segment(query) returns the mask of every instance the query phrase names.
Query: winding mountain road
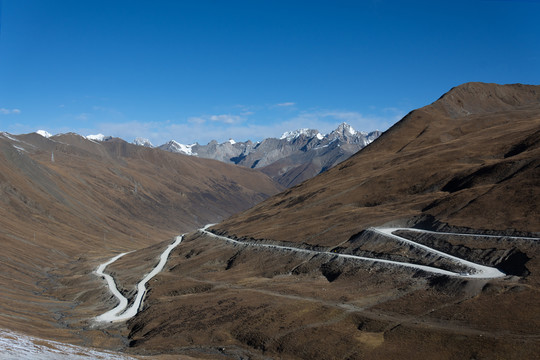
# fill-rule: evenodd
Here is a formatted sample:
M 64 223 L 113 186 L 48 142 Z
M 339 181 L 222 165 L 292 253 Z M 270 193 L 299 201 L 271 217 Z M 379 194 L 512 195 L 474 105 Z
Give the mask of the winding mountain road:
M 419 248 L 444 258 L 458 265 L 470 268 L 471 270 L 467 272 L 456 272 L 429 266 L 389 260 L 323 251 L 318 251 L 285 246 L 245 242 L 214 234 L 207 230 L 212 224 L 198 230 L 206 234 L 222 240 L 237 244 L 277 249 L 302 253 L 317 254 L 325 254 L 350 259 L 373 262 L 416 269 L 432 273 L 464 278 L 481 278 L 486 279 L 503 277 L 507 275 L 495 268 L 474 263 L 445 253 L 394 234 L 392 233 L 398 230 L 410 230 L 422 232 L 423 230 L 407 228 L 369 228 L 368 230 L 375 232 L 379 234 Z M 448 235 L 453 233 L 444 233 Z
M 198 231 L 214 238 L 236 244 L 247 246 L 253 246 L 277 250 L 281 250 L 314 255 L 325 254 L 330 256 L 390 265 L 415 269 L 431 273 L 463 278 L 491 279 L 503 277 L 507 275 L 495 268 L 474 263 L 440 251 L 394 234 L 397 230 L 403 230 L 434 234 L 460 236 L 472 236 L 496 238 L 507 238 L 538 241 L 540 238 L 473 234 L 439 232 L 410 228 L 369 228 L 368 230 L 410 246 L 416 247 L 445 259 L 459 266 L 469 268 L 467 272 L 456 272 L 431 266 L 374 258 L 324 251 L 319 251 L 286 246 L 241 241 L 215 234 L 206 229 L 215 224 L 209 224 Z M 118 299 L 119 305 L 94 319 L 99 322 L 114 322 L 127 320 L 136 315 L 146 292 L 146 283 L 163 269 L 170 253 L 183 240 L 183 235 L 176 237 L 175 241 L 167 247 L 161 255 L 158 265 L 138 283 L 136 297 L 132 305 L 126 310 L 129 301 L 118 290 L 112 277 L 104 272 L 106 267 L 128 253 L 119 254 L 99 266 L 96 271 L 97 275 L 105 278 L 112 294 Z
M 395 231 L 402 230 L 409 230 L 420 232 L 427 232 L 422 230 L 409 228 L 370 228 L 370 230 L 401 242 L 424 250 L 438 255 L 451 261 L 458 265 L 466 266 L 472 269 L 473 271 L 465 274 L 461 273 L 454 273 L 454 276 L 473 278 L 496 278 L 505 276 L 506 274 L 493 267 L 490 267 L 474 263 L 445 253 L 394 234 Z M 464 235 L 462 234 L 444 233 L 448 235 Z M 438 234 L 435 232 L 428 232 L 433 234 Z
M 119 300 L 119 303 L 115 308 L 100 316 L 104 318 L 107 318 L 122 311 L 127 307 L 128 301 L 119 291 L 116 286 L 114 279 L 108 274 L 104 273 L 105 268 L 129 252 L 125 252 L 115 256 L 108 261 L 102 264 L 97 268 L 96 272 L 98 276 L 102 276 L 106 280 L 110 290 L 115 297 Z
M 101 322 L 114 322 L 127 320 L 135 316 L 139 310 L 142 301 L 146 292 L 146 283 L 163 269 L 170 253 L 183 239 L 183 235 L 176 237 L 174 242 L 168 246 L 160 256 L 160 260 L 156 267 L 139 282 L 137 286 L 137 295 L 132 305 L 125 311 L 129 301 L 119 292 L 113 278 L 109 275 L 103 272 L 106 267 L 127 253 L 120 254 L 114 257 L 107 262 L 100 265 L 96 271 L 97 274 L 105 278 L 111 291 L 119 301 L 119 304 L 111 310 L 95 318 L 96 321 Z

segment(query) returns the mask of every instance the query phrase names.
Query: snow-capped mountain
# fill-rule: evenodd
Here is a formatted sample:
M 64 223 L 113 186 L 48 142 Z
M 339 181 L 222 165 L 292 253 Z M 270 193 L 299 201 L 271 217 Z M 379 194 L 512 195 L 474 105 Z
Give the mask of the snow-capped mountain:
M 106 141 L 112 139 L 112 136 L 106 136 L 100 133 L 101 134 L 91 135 L 85 136 L 86 139 L 96 141 Z
M 301 129 L 293 131 L 288 131 L 282 134 L 282 135 L 279 140 L 287 139 L 285 140 L 291 141 L 303 135 L 309 137 L 314 137 L 314 136 L 321 140 L 324 136 L 320 134 L 318 130 L 303 128 L 305 129 Z
M 153 145 L 148 139 L 140 137 L 138 137 L 134 139 L 133 144 L 135 145 L 147 147 L 154 147 Z
M 256 143 L 251 141 L 237 142 L 232 139 L 223 143 L 219 143 L 214 140 L 206 145 L 195 144 L 187 145 L 180 144 L 173 140 L 158 147 L 162 150 L 218 160 L 224 162 L 259 169 L 286 186 L 291 186 L 316 175 L 325 170 L 346 159 L 373 141 L 380 135 L 379 131 L 368 133 L 355 131 L 349 124 L 343 123 L 327 135 L 323 135 L 316 129 L 302 129 L 286 132 L 279 138 L 268 138 Z
M 173 140 L 170 141 L 158 147 L 160 149 L 171 152 L 176 153 L 181 153 L 187 155 L 192 155 L 197 156 L 197 153 L 193 152 L 193 146 L 196 144 L 192 145 L 187 145 L 181 144 Z
M 53 135 L 48 132 L 44 130 L 37 130 L 36 133 L 46 138 L 49 138 Z
M 80 136 L 88 140 L 101 142 L 110 140 L 114 137 L 110 136 L 107 136 L 103 134 L 99 133 L 100 134 L 96 134 L 84 136 L 82 135 L 77 134 L 75 135 Z M 53 135 L 47 131 L 45 130 L 36 130 L 35 133 L 42 136 L 46 138 L 50 138 L 54 136 L 60 136 L 65 134 L 59 134 Z M 141 143 L 135 143 L 135 140 L 133 143 L 136 145 L 149 146 Z M 66 133 L 69 134 L 76 134 L 74 133 Z M 146 139 L 142 139 L 148 141 L 148 143 L 150 142 Z M 150 147 L 154 147 L 151 145 L 150 143 Z M 137 138 L 140 139 L 142 138 Z
M 342 123 L 334 130 L 325 136 L 331 141 L 333 141 L 337 139 L 344 142 L 357 144 L 361 144 L 363 148 L 375 140 L 380 134 L 380 132 L 376 131 L 370 133 L 357 131 L 348 124 Z

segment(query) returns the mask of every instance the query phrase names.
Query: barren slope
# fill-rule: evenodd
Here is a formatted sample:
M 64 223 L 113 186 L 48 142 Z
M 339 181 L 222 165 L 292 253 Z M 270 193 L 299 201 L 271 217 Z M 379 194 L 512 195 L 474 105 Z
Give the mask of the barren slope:
M 453 89 L 432 105 L 414 111 L 362 151 L 332 170 L 305 182 L 211 228 L 215 231 L 248 242 L 301 247 L 326 252 L 318 254 L 234 243 L 200 232 L 191 233 L 173 252 L 162 273 L 151 280 L 140 314 L 126 323 L 94 325 L 90 319 L 116 305 L 108 289 L 90 273 L 92 267 L 127 248 L 129 233 L 123 235 L 117 248 L 103 249 L 76 259 L 69 256 L 82 248 L 80 240 L 62 254 L 39 253 L 35 269 L 30 268 L 19 290 L 5 286 L 16 295 L 30 286 L 25 282 L 46 265 L 45 257 L 73 259 L 49 274 L 51 278 L 34 288 L 69 301 L 61 302 L 35 294 L 27 296 L 24 303 L 31 310 L 55 307 L 59 327 L 51 330 L 49 318 L 11 309 L 6 314 L 11 320 L 49 329 L 49 334 L 73 339 L 72 329 L 80 330 L 80 343 L 154 357 L 164 354 L 193 356 L 211 359 L 272 358 L 297 359 L 408 359 L 427 358 L 450 359 L 535 359 L 540 350 L 540 241 L 500 237 L 402 232 L 407 238 L 459 258 L 500 269 L 509 275 L 498 279 L 473 279 L 438 275 L 413 268 L 333 256 L 334 252 L 435 266 L 452 266 L 420 250 L 366 228 L 387 223 L 478 233 L 538 235 L 539 173 L 540 90 L 538 86 L 480 84 L 471 82 Z M 134 283 L 151 267 L 166 244 L 162 243 L 131 253 L 109 268 L 124 295 L 132 296 Z M 133 150 L 120 143 L 97 145 L 83 142 L 77 156 L 104 156 L 127 166 L 146 161 L 138 151 L 126 158 Z M 131 221 L 124 227 L 126 213 L 107 212 L 109 227 L 146 229 L 147 219 L 158 221 L 167 210 L 154 201 L 141 216 L 145 221 Z M 54 191 L 56 182 L 39 184 L 60 203 L 53 216 L 74 200 Z M 153 182 L 137 180 L 145 191 L 163 189 Z M 50 152 L 44 152 L 39 164 L 49 172 Z M 20 234 L 16 241 L 32 244 L 31 234 Z M 70 217 L 82 229 L 86 226 L 79 213 Z M 31 255 L 16 254 L 12 246 L 13 258 L 30 262 Z M 30 198 L 21 198 L 12 208 L 28 206 Z M 201 209 L 212 206 L 212 197 L 201 199 Z M 102 200 L 127 198 L 111 191 Z M 88 183 L 91 178 L 101 179 L 97 171 L 90 176 L 78 176 Z M 104 238 L 99 234 L 91 238 L 93 246 Z M 102 214 L 84 207 L 94 219 Z M 34 167 L 24 165 L 21 171 L 31 171 Z M 64 178 L 77 173 L 63 171 Z M 55 232 L 69 231 L 59 225 Z
M 249 207 L 278 191 L 279 187 L 263 174 L 247 169 L 215 161 L 195 158 L 131 145 L 117 139 L 104 142 L 94 142 L 74 134 L 65 134 L 48 139 L 36 134 L 16 136 L 2 133 L 0 137 L 0 240 L 2 244 L 0 286 L 0 328 L 8 328 L 60 340 L 73 337 L 69 322 L 63 320 L 65 312 L 75 308 L 77 303 L 101 295 L 90 292 L 103 287 L 100 279 L 91 273 L 100 262 L 115 253 L 149 246 L 210 222 L 216 222 L 225 217 Z M 142 272 L 153 264 L 144 264 Z
M 539 135 L 540 125 L 540 86 L 473 84 L 458 86 L 433 104 L 414 111 L 362 151 L 335 168 L 274 197 L 211 228 L 245 242 L 278 244 L 331 252 L 318 255 L 229 242 L 201 233 L 193 233 L 174 251 L 164 272 L 155 277 L 141 313 L 128 323 L 130 343 L 126 351 L 139 354 L 175 353 L 184 354 L 204 353 L 223 358 L 344 359 L 494 359 L 535 359 L 540 351 L 540 241 L 527 239 L 402 232 L 405 237 L 460 258 L 499 269 L 509 275 L 498 279 L 467 279 L 432 274 L 417 270 L 367 261 L 349 261 L 330 254 L 334 252 L 431 265 L 439 262 L 416 248 L 382 236 L 367 228 L 388 223 L 475 233 L 539 235 L 540 223 L 538 215 L 540 163 Z
M 417 222 L 420 215 L 429 215 L 452 226 L 504 231 L 540 232 L 539 210 L 540 196 L 540 87 L 536 86 L 469 83 L 453 89 L 434 103 L 410 113 L 373 143 L 345 162 L 312 180 L 303 183 L 219 224 L 215 229 L 233 235 L 336 246 L 367 227 L 381 225 L 390 221 Z
M 451 246 L 456 256 L 487 265 L 494 265 L 510 250 L 522 254 L 520 265 L 527 270 L 521 275 L 492 280 L 452 278 L 399 267 L 363 261 L 350 261 L 327 255 L 316 255 L 229 243 L 203 234 L 192 234 L 174 251 L 165 269 L 152 283 L 141 313 L 127 324 L 129 328 L 127 353 L 148 355 L 161 354 L 207 355 L 211 358 L 356 359 L 411 359 L 426 358 L 449 359 L 478 358 L 535 359 L 540 349 L 540 275 L 540 245 L 526 241 L 519 242 L 489 238 L 470 239 L 450 236 L 431 236 L 420 241 L 437 242 L 441 250 Z M 390 254 L 389 249 L 396 251 L 393 256 L 419 258 L 423 256 L 381 237 L 366 233 L 354 239 L 355 253 Z

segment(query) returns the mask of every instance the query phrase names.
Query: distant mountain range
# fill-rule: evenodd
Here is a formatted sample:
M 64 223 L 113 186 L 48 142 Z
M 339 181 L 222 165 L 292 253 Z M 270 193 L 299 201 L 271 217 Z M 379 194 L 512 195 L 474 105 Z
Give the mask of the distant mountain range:
M 210 159 L 260 170 L 274 180 L 286 187 L 294 186 L 325 171 L 348 158 L 372 142 L 381 135 L 381 131 L 363 132 L 357 131 L 346 123 L 342 123 L 334 130 L 324 136 L 316 129 L 302 129 L 286 132 L 279 138 L 268 138 L 255 143 L 250 140 L 243 142 L 237 142 L 231 139 L 221 144 L 214 140 L 203 146 L 197 143 L 188 145 L 179 143 L 173 140 L 156 147 L 147 139 L 138 136 L 132 143 L 139 146 L 159 149 L 170 152 Z M 86 136 L 86 139 L 94 141 L 108 141 L 114 137 L 98 134 Z M 52 135 L 43 130 L 38 130 L 37 133 L 48 138 Z
M 158 147 L 158 148 L 166 151 L 222 161 L 260 170 L 284 186 L 291 187 L 324 171 L 345 160 L 380 136 L 381 131 L 374 131 L 369 133 L 356 131 L 348 123 L 342 123 L 333 131 L 325 135 L 314 129 L 302 129 L 286 132 L 279 138 L 267 138 L 259 142 L 254 143 L 249 140 L 245 142 L 237 142 L 232 139 L 223 143 L 219 143 L 214 140 L 206 145 L 195 144 L 185 145 L 172 140 Z M 153 146 L 147 139 L 137 138 L 133 144 L 144 146 Z

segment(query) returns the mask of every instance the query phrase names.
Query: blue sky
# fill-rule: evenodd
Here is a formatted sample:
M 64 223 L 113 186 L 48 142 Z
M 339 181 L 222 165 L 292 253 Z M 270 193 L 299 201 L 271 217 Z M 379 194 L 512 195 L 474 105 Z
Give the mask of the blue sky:
M 129 141 L 138 136 L 149 138 L 156 146 L 172 139 L 183 143 L 234 140 L 240 141 L 281 135 L 284 131 L 308 127 L 328 132 L 344 121 L 360 131 L 385 130 L 411 110 L 431 103 L 452 87 L 470 81 L 540 84 L 540 1 L 436 1 L 326 1 L 234 0 L 220 1 L 8 0 L 0 0 L 0 130 L 16 134 L 43 129 L 53 133 L 73 131 L 85 135 L 100 133 L 121 137 Z

